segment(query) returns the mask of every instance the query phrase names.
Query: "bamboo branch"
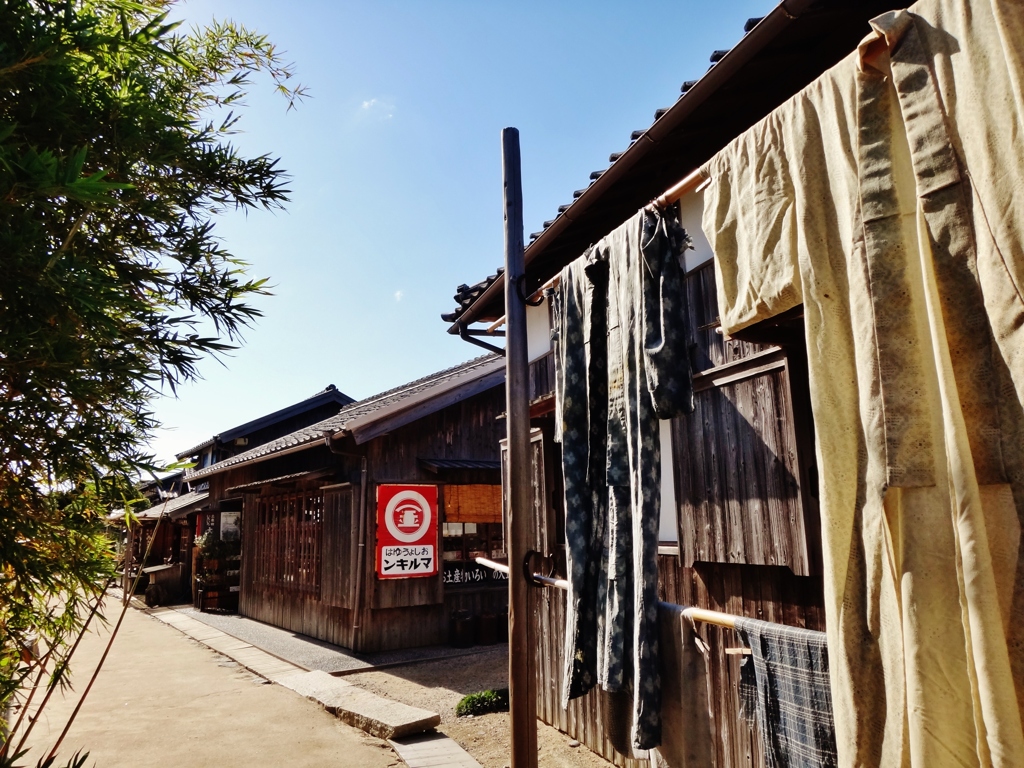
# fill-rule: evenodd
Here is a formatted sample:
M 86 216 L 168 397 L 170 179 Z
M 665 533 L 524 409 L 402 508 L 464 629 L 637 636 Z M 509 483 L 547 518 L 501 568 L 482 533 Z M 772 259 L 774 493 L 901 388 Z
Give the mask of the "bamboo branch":
M 63 730 L 47 756 L 47 761 L 55 758 L 57 751 L 70 729 L 93 686 L 106 660 L 130 604 L 130 598 L 124 602 L 120 614 L 102 655 L 79 701 L 70 716 Z M 148 558 L 156 538 L 156 534 L 165 516 L 161 515 L 158 519 L 142 560 L 143 565 Z M 133 595 L 142 575 L 141 566 L 132 586 Z
M 41 662 L 42 666 L 36 683 L 23 706 L 16 723 L 10 731 L 11 738 L 0 749 L 0 758 L 8 752 L 8 747 L 26 715 L 39 684 L 45 671 L 45 662 L 57 646 L 53 646 L 47 653 Z M 92 620 L 96 616 L 112 581 L 108 581 L 98 598 L 71 648 L 62 661 L 65 668 L 66 668 L 85 635 Z M 49 687 L 35 715 L 30 718 L 28 726 L 25 732 L 21 737 L 14 753 L 20 752 L 38 719 L 39 715 L 44 709 L 57 686 L 55 680 Z

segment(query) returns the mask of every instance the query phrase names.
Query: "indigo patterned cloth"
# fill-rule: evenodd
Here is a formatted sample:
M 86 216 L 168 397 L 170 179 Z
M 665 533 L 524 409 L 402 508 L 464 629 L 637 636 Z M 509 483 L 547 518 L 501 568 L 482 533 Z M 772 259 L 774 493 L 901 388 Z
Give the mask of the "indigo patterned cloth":
M 693 393 L 686 337 L 686 310 L 682 255 L 691 242 L 674 214 L 644 208 L 564 269 L 553 301 L 556 343 L 556 433 L 561 440 L 565 493 L 567 566 L 570 585 L 567 615 L 563 704 L 599 683 L 608 692 L 631 692 L 634 712 L 631 741 L 637 749 L 650 749 L 660 742 L 660 691 L 657 630 L 657 553 L 660 512 L 660 449 L 658 420 L 693 411 Z
M 765 753 L 765 763 L 770 768 L 833 768 L 838 765 L 825 633 L 751 619 L 737 619 L 736 632 L 753 653 L 745 659 L 741 677 L 741 699 L 747 707 L 753 703 Z M 746 714 L 752 716 L 748 707 Z
M 556 365 L 556 440 L 561 441 L 565 499 L 566 523 L 568 581 L 571 585 L 567 605 L 562 698 L 564 705 L 591 689 L 597 681 L 597 608 L 603 602 L 607 555 L 603 548 L 607 501 L 603 483 L 607 403 L 607 383 L 604 364 L 607 356 L 606 313 L 606 268 L 592 268 L 588 276 L 586 259 L 578 259 L 562 270 L 559 290 L 553 298 L 553 330 Z

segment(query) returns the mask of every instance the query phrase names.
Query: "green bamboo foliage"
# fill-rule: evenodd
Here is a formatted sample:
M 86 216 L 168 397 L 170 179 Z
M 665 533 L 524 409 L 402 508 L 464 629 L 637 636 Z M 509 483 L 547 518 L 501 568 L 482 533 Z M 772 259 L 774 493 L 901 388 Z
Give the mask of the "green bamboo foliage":
M 224 353 L 241 342 L 241 332 L 261 313 L 248 302 L 266 291 L 265 281 L 249 278 L 246 264 L 215 239 L 214 216 L 225 209 L 280 208 L 287 200 L 286 177 L 272 156 L 245 157 L 230 142 L 253 74 L 267 74 L 291 107 L 304 92 L 291 84 L 293 72 L 266 38 L 228 21 L 185 32 L 168 20 L 174 3 L 163 0 L 0 0 L 0 703 L 15 693 L 30 668 L 23 650 L 39 638 L 43 648 L 54 647 L 55 669 L 62 670 L 60 650 L 75 634 L 114 566 L 113 553 L 102 531 L 107 511 L 130 503 L 138 477 L 158 469 L 144 447 L 156 424 L 149 404 L 159 390 L 195 378 L 202 358 Z

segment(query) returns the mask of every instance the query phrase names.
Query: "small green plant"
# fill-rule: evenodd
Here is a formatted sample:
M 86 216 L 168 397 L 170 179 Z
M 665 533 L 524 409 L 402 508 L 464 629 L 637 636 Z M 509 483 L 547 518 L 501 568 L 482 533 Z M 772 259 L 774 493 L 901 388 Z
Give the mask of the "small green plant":
M 455 709 L 456 717 L 476 716 L 494 712 L 503 712 L 509 710 L 509 691 L 507 687 L 500 689 L 492 689 L 468 695 L 459 701 Z

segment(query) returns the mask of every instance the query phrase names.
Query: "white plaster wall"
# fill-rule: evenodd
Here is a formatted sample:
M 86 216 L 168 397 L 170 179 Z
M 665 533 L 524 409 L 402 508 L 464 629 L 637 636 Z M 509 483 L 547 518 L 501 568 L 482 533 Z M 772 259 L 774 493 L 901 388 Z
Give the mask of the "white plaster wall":
M 663 419 L 659 423 L 660 431 L 660 444 L 662 461 L 661 468 L 661 507 L 659 533 L 659 541 L 665 543 L 678 543 L 678 533 L 676 513 L 676 501 L 674 483 L 671 422 Z
M 684 267 L 688 272 L 713 258 L 713 252 L 701 226 L 705 193 L 701 192 L 685 195 L 680 201 L 680 219 L 683 226 L 692 239 L 696 250 L 686 251 Z
M 546 298 L 539 306 L 526 306 L 526 312 L 528 351 L 528 358 L 531 363 L 546 354 L 551 348 L 551 332 L 549 303 Z

